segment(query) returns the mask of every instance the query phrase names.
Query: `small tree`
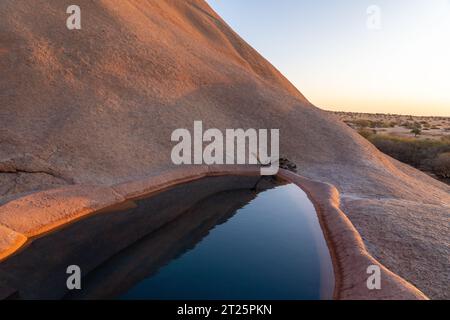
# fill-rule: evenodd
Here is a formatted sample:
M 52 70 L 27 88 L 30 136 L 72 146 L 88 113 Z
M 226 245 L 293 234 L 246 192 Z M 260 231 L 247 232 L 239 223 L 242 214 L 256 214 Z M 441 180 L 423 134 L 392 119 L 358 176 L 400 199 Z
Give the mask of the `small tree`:
M 413 133 L 415 136 L 416 137 L 422 133 L 422 130 L 419 128 L 417 127 L 413 129 L 412 128 L 411 133 Z

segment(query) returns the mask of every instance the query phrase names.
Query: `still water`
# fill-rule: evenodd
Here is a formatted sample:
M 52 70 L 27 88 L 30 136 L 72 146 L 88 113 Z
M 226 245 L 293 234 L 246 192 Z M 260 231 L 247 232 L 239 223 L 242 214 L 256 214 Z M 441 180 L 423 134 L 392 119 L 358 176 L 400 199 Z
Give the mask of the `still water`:
M 119 298 L 124 299 L 242 299 L 332 299 L 333 283 L 333 272 L 329 254 L 314 207 L 302 190 L 292 183 L 276 187 L 259 193 L 243 207 L 236 210 L 232 217 L 212 229 L 208 235 L 187 252 L 169 262 L 153 275 L 142 280 Z
M 237 299 L 241 300 L 290 299 L 331 299 L 334 283 L 332 263 L 314 207 L 304 192 L 296 186 L 283 181 L 267 178 L 240 176 L 206 178 L 182 184 L 103 210 L 32 241 L 22 250 L 0 264 L 0 293 L 3 285 L 12 290 L 15 299 L 184 299 Z M 81 290 L 67 290 L 67 267 L 71 265 L 79 266 L 82 273 Z

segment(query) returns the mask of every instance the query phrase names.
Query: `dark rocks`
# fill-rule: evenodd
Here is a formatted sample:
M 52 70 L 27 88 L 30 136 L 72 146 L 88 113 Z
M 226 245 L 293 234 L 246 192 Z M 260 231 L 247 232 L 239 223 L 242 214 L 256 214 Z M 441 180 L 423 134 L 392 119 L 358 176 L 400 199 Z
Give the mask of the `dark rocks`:
M 282 170 L 283 169 L 296 173 L 297 173 L 297 165 L 288 159 L 286 158 L 280 158 L 279 162 L 279 166 Z

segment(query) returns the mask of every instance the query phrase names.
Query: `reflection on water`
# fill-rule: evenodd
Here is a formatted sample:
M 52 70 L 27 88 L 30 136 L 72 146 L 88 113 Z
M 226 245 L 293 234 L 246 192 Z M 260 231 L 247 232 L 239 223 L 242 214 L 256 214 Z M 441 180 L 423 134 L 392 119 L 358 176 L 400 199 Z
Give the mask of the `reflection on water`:
M 255 177 L 215 177 L 184 184 L 164 192 L 111 209 L 78 222 L 48 236 L 35 241 L 26 249 L 0 265 L 0 282 L 17 289 L 19 298 L 82 299 L 114 298 L 127 299 L 308 299 L 331 298 L 333 289 L 333 278 L 331 262 L 314 208 L 302 190 L 293 185 L 283 185 L 266 179 L 260 180 Z M 65 285 L 66 277 L 65 268 L 70 264 L 78 264 L 83 272 L 82 291 L 67 291 Z
M 155 274 L 143 280 L 120 297 L 124 299 L 289 299 L 320 299 L 323 278 L 321 272 L 321 258 L 317 251 L 327 249 L 324 241 L 318 244 L 314 233 L 321 233 L 313 206 L 295 185 L 285 185 L 259 194 L 247 204 L 235 212 L 230 211 L 225 217 L 233 216 L 223 224 L 215 226 L 208 236 L 199 242 L 194 248 L 173 260 Z M 249 199 L 251 195 L 243 193 L 222 194 L 211 197 L 207 202 L 198 207 L 194 214 L 208 213 L 215 203 L 232 199 Z M 325 292 L 330 298 L 331 291 Z

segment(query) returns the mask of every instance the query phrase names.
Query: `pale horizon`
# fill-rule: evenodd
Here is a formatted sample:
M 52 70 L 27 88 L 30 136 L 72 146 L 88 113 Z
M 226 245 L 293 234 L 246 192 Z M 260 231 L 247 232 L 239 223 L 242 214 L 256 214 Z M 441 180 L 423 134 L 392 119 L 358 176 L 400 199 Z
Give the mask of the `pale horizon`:
M 209 4 L 248 42 L 277 68 L 315 105 L 325 110 L 370 113 L 385 113 L 422 116 L 450 116 L 450 1 L 444 0 L 351 1 L 347 0 L 333 4 L 323 0 L 312 2 L 293 0 L 274 1 L 266 0 L 208 0 Z M 377 5 L 381 10 L 381 30 L 370 30 L 366 24 L 368 18 L 367 9 L 372 5 Z

